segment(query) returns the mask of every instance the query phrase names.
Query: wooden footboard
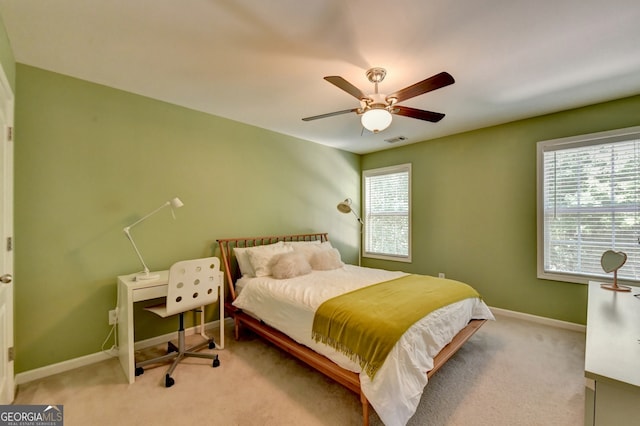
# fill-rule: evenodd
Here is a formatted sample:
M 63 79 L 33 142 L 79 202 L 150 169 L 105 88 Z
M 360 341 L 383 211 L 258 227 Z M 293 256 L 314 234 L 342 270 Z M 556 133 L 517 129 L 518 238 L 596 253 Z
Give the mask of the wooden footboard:
M 306 234 L 252 238 L 227 239 L 218 241 L 229 287 L 229 295 L 231 300 L 225 303 L 225 310 L 234 318 L 235 326 L 235 338 L 239 338 L 240 329 L 244 327 L 317 370 L 360 396 L 363 413 L 363 425 L 367 426 L 369 422 L 369 404 L 361 389 L 359 375 L 351 371 L 342 368 L 327 358 L 298 343 L 286 335 L 236 308 L 232 303 L 236 296 L 235 287 L 235 281 L 238 274 L 238 267 L 232 263 L 233 247 L 247 247 L 256 245 L 269 244 L 279 241 L 295 241 L 312 240 L 328 241 L 328 236 L 325 232 L 316 234 Z M 474 333 L 484 324 L 487 320 L 471 320 L 434 359 L 434 368 L 427 373 L 427 377 L 430 377 L 443 366 Z
M 361 389 L 359 375 L 351 371 L 342 368 L 328 359 L 305 346 L 297 343 L 286 335 L 256 319 L 236 308 L 231 304 L 227 304 L 225 310 L 233 316 L 235 323 L 236 340 L 239 338 L 240 329 L 243 327 L 249 330 L 317 370 L 345 387 L 360 396 L 363 412 L 363 425 L 367 426 L 369 422 L 369 404 Z M 444 365 L 473 334 L 484 324 L 487 320 L 471 320 L 434 359 L 434 368 L 426 374 L 429 378 Z

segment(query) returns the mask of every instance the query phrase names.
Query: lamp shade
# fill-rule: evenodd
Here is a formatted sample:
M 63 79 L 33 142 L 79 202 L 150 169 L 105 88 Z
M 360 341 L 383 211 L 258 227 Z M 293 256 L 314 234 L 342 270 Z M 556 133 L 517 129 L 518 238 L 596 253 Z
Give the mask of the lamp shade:
M 351 206 L 352 200 L 348 198 L 338 204 L 337 207 L 338 210 L 343 213 L 349 213 L 352 211 Z
M 361 224 L 363 223 L 362 220 L 355 211 L 351 208 L 352 200 L 348 198 L 343 201 L 339 203 L 338 202 L 337 208 L 339 212 L 347 214 L 349 213 L 353 213 L 354 215 Z
M 175 208 L 179 208 L 183 206 L 184 205 L 182 201 L 177 197 L 174 198 L 170 200 L 171 207 Z
M 364 112 L 361 117 L 361 122 L 364 128 L 374 133 L 377 133 L 386 129 L 390 125 L 392 121 L 392 117 L 391 113 L 387 110 L 383 108 L 373 108 Z

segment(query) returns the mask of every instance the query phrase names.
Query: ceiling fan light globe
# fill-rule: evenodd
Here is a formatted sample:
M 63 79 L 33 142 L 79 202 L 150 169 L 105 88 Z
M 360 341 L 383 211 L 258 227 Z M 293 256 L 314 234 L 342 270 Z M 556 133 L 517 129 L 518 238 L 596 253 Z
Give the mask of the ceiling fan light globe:
M 364 128 L 374 133 L 377 133 L 386 129 L 391 124 L 392 120 L 392 115 L 388 110 L 384 109 L 371 109 L 363 113 L 361 117 L 361 122 Z

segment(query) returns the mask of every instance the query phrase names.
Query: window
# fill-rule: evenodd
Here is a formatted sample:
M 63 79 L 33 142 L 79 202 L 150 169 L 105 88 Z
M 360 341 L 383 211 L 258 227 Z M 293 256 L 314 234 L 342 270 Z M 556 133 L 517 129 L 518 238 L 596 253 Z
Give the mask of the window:
M 538 278 L 585 283 L 591 278 L 612 278 L 613 274 L 604 272 L 600 262 L 602 254 L 607 250 L 621 251 L 627 254 L 627 262 L 618 272 L 618 279 L 626 281 L 640 281 L 640 126 L 621 130 L 547 141 L 538 142 Z
M 395 166 L 363 171 L 364 211 L 364 257 L 411 262 L 411 218 L 410 213 L 411 163 Z

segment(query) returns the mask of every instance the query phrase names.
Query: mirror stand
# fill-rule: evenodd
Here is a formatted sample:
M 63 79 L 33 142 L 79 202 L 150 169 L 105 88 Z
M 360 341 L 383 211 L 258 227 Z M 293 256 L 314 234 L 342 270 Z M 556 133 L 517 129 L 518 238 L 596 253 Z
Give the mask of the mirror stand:
M 614 291 L 628 292 L 631 291 L 631 288 L 627 286 L 619 286 L 617 283 L 617 269 L 613 271 L 614 273 L 614 279 L 612 284 L 601 284 L 601 288 Z

